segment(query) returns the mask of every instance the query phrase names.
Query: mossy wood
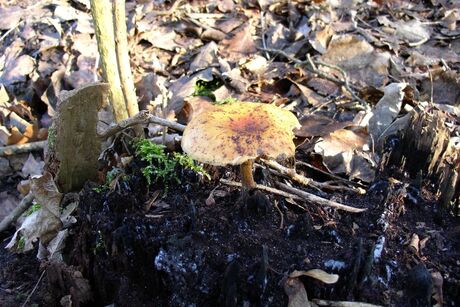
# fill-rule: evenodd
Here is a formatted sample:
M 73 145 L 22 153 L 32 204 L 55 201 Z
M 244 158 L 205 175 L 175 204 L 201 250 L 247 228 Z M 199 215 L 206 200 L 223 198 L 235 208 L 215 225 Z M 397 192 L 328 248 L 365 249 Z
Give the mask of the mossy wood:
M 98 159 L 101 149 L 101 139 L 97 136 L 96 127 L 98 120 L 98 110 L 104 106 L 109 92 L 109 86 L 105 83 L 99 83 L 85 86 L 79 89 L 61 93 L 57 114 L 55 115 L 52 132 L 49 138 L 49 145 L 50 147 L 47 160 L 47 168 L 57 176 L 56 181 L 62 193 L 80 190 L 87 180 L 95 180 L 97 177 L 98 163 Z

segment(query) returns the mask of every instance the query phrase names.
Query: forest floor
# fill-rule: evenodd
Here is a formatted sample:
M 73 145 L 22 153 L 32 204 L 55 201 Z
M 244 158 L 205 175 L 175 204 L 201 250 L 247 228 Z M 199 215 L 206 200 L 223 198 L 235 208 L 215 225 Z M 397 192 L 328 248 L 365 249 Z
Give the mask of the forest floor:
M 67 194 L 61 204 L 62 209 L 77 204 L 72 222 L 65 225 L 65 248 L 38 261 L 39 245 L 35 241 L 30 251 L 16 247 L 16 253 L 4 248 L 15 234 L 13 227 L 0 234 L 0 306 L 220 306 L 333 306 L 338 300 L 388 306 L 460 306 L 460 220 L 439 201 L 439 181 L 382 160 L 407 128 L 414 110 L 441 110 L 453 143 L 458 136 L 460 92 L 460 28 L 460 5 L 450 1 L 239 1 L 223 0 L 219 1 L 127 1 L 130 54 L 140 109 L 185 124 L 207 104 L 223 105 L 235 100 L 271 103 L 295 113 L 302 127 L 295 131 L 296 157 L 284 164 L 313 181 L 304 186 L 259 160 L 254 171 L 256 182 L 273 188 L 282 183 L 336 202 L 366 211 L 355 213 L 266 192 L 269 203 L 255 193 L 247 204 L 240 201 L 240 189 L 225 184 L 221 179 L 240 181 L 238 167 L 203 166 L 211 179 L 177 165 L 170 179 L 155 178 L 149 183 L 143 172 L 148 165 L 131 143 L 129 129 L 112 139 L 101 161 L 100 182 L 88 182 L 80 192 Z M 0 1 L 0 146 L 36 144 L 46 139 L 62 90 L 71 90 L 100 79 L 99 58 L 87 0 L 24 1 Z M 0 220 L 20 202 L 30 177 L 43 174 L 45 156 L 42 148 L 35 152 L 0 156 Z M 163 129 L 151 123 L 145 129 L 147 139 L 160 139 Z M 177 133 L 171 131 L 166 154 L 180 150 Z M 107 110 L 100 113 L 100 130 L 113 120 Z

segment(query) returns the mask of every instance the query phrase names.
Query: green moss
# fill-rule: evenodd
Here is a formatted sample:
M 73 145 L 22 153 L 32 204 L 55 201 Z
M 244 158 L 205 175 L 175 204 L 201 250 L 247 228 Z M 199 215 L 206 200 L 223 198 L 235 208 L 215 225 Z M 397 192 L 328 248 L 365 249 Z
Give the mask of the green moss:
M 214 79 L 211 81 L 198 80 L 195 85 L 195 92 L 194 90 L 193 96 L 205 96 L 211 98 L 215 102 L 216 98 L 213 92 L 219 88 L 223 85 L 222 81 L 218 79 Z
M 27 216 L 29 216 L 40 209 L 41 207 L 41 205 L 37 203 L 35 204 L 33 204 L 29 209 L 25 211 L 24 215 Z
M 48 129 L 48 135 L 47 139 L 49 148 L 53 149 L 55 144 L 56 132 L 54 125 L 53 123 Z
M 134 146 L 136 150 L 136 155 L 140 157 L 141 160 L 147 162 L 147 166 L 142 169 L 142 173 L 150 185 L 154 180 L 162 182 L 166 187 L 172 181 L 180 184 L 180 179 L 177 177 L 176 166 L 179 165 L 186 169 L 192 170 L 209 179 L 211 178 L 202 167 L 195 164 L 191 158 L 184 154 L 177 153 L 169 154 L 165 152 L 165 146 L 157 144 L 145 139 L 142 139 L 135 142 Z
M 24 250 L 25 246 L 25 237 L 22 236 L 19 240 L 18 243 L 18 250 Z
M 228 104 L 238 102 L 239 100 L 235 98 L 231 97 L 227 97 L 229 98 L 226 98 L 222 100 L 218 100 L 213 103 L 213 104 L 218 105 Z

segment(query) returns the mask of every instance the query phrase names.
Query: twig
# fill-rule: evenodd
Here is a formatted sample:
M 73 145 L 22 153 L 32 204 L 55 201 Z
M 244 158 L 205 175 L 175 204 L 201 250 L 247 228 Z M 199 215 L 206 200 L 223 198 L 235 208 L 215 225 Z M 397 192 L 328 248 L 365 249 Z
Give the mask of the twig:
M 263 191 L 282 196 L 287 198 L 291 198 L 295 200 L 299 200 L 299 201 L 303 200 L 300 196 L 296 195 L 270 187 L 258 184 L 256 184 L 256 188 Z M 224 179 L 220 179 L 220 182 L 227 185 L 235 187 L 242 187 L 242 184 L 239 182 Z
M 319 306 L 341 307 L 381 307 L 381 305 L 377 305 L 366 303 L 361 302 L 343 301 L 319 300 L 321 299 L 312 299 L 312 302 Z
M 337 181 L 339 181 L 349 185 L 362 188 L 366 188 L 366 186 L 360 183 L 351 181 L 338 176 L 324 171 L 308 163 L 301 161 L 296 161 L 296 164 L 302 165 L 314 170 Z
M 304 67 L 312 72 L 325 79 L 333 82 L 345 87 L 350 93 L 365 109 L 369 109 L 367 102 L 360 98 L 354 91 L 349 83 L 347 75 L 344 70 L 337 66 L 319 61 L 313 61 L 308 53 L 307 56 L 307 61 L 302 61 L 296 58 L 291 56 L 282 50 L 269 48 L 258 48 L 264 51 L 273 53 L 278 54 L 284 57 L 298 65 Z M 318 64 L 335 69 L 341 72 L 344 80 L 337 79 L 328 75 L 316 67 Z
M 25 307 L 29 301 L 32 296 L 35 292 L 44 276 L 46 272 L 46 269 L 44 269 L 38 280 L 35 285 L 31 292 L 26 299 L 24 303 L 23 303 L 21 307 Z
M 1 42 L 13 31 L 24 21 L 22 20 L 21 20 L 18 22 L 3 34 L 0 38 L 0 42 Z
M 288 168 L 272 160 L 260 159 L 263 163 L 274 169 L 282 174 L 303 185 L 308 186 L 322 190 L 324 189 L 336 191 L 344 191 L 358 193 L 362 192 L 356 189 L 343 186 L 336 186 L 326 183 L 318 182 L 299 174 L 293 169 Z
M 301 190 L 293 188 L 279 182 L 278 185 L 287 191 L 283 191 L 275 188 L 268 187 L 263 185 L 256 184 L 256 188 L 270 193 L 293 199 L 294 200 L 311 202 L 321 206 L 328 206 L 354 213 L 358 213 L 367 210 L 367 209 L 356 208 L 348 206 L 332 201 L 323 198 Z M 236 187 L 242 187 L 241 183 L 224 179 L 220 179 L 220 182 L 224 184 Z M 307 209 L 301 206 L 299 206 L 305 210 Z
M 267 47 L 265 35 L 265 21 L 264 10 L 261 10 L 260 13 L 261 32 L 261 36 L 263 48 L 266 49 L 267 49 Z M 268 61 L 269 59 L 270 61 L 270 56 L 269 52 L 265 51 L 265 55 Z
M 280 215 L 280 224 L 279 229 L 283 229 L 284 223 L 284 217 L 282 211 L 279 209 L 277 201 L 275 199 L 274 203 L 274 207 L 276 208 Z
M 22 213 L 26 211 L 30 206 L 31 205 L 34 198 L 33 194 L 30 191 L 21 201 L 19 205 L 3 219 L 0 223 L 0 233 L 7 229 L 10 225 L 16 221 Z
M 36 141 L 38 142 L 25 143 L 27 144 L 12 145 L 1 147 L 0 148 L 0 157 L 4 156 L 8 156 L 17 154 L 30 152 L 35 151 L 39 151 L 44 149 L 47 143 L 47 141 Z
M 329 200 L 301 190 L 295 188 L 279 182 L 275 183 L 282 189 L 288 192 L 298 196 L 302 197 L 302 200 L 314 203 L 321 206 L 327 206 L 346 211 L 354 213 L 358 213 L 368 210 L 364 208 L 357 208 L 341 204 L 337 202 Z
M 131 117 L 116 124 L 116 125 L 112 126 L 99 136 L 101 139 L 106 139 L 123 130 L 129 127 L 136 125 L 142 124 L 153 123 L 168 127 L 181 132 L 185 130 L 185 126 L 178 123 L 167 120 L 150 114 L 146 111 L 141 111 L 133 117 Z

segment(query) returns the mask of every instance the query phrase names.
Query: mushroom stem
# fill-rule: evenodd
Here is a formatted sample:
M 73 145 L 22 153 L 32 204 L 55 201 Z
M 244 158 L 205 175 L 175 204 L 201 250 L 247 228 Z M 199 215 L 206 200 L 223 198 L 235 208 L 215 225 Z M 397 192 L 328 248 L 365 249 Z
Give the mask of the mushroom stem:
M 240 167 L 242 179 L 242 184 L 243 190 L 248 190 L 256 187 L 256 184 L 253 178 L 253 166 L 254 160 L 251 159 L 241 164 Z

